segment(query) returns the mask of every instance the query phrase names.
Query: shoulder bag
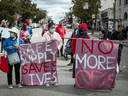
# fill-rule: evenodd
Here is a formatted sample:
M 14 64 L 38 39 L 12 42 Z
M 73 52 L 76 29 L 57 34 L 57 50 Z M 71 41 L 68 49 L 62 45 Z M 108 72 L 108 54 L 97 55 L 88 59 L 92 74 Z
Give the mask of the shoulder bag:
M 20 60 L 18 55 L 17 52 L 15 53 L 14 54 L 12 49 L 12 54 L 8 55 L 8 60 L 10 65 L 14 65 L 19 63 L 19 59 Z M 17 43 L 20 43 L 19 42 L 19 40 L 18 39 L 20 38 L 17 38 Z M 12 45 L 13 47 L 13 42 Z M 18 45 L 19 45 L 19 44 L 18 44 Z

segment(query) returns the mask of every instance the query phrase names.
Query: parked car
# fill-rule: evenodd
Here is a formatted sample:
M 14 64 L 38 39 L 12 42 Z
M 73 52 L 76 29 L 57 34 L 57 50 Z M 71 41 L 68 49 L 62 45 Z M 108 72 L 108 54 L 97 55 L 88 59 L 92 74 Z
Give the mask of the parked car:
M 72 24 L 68 24 L 67 23 L 66 28 L 72 28 Z
M 30 28 L 35 28 L 35 24 L 33 23 L 29 25 L 32 27 Z

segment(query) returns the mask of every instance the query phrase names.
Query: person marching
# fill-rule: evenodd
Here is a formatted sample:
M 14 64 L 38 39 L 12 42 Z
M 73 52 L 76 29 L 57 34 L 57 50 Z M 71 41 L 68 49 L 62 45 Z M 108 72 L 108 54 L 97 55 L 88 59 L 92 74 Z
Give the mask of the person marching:
M 62 46 L 60 52 L 61 50 L 61 56 L 63 56 L 63 50 L 64 38 L 66 34 L 66 30 L 63 25 L 63 21 L 62 19 L 59 23 L 59 24 L 56 28 L 56 32 L 61 36 L 62 40 Z M 58 52 L 58 58 L 59 56 L 59 50 Z
M 87 25 L 84 23 L 81 24 L 77 27 L 80 27 L 76 30 L 76 34 L 72 37 L 75 38 L 83 38 L 90 39 L 90 37 L 87 33 Z M 73 39 L 71 43 L 72 50 L 73 56 L 73 78 L 75 78 L 75 55 L 76 43 L 76 39 Z
M 27 25 L 28 29 L 27 29 L 29 32 L 30 38 L 31 38 L 33 34 L 32 29 L 30 26 L 30 20 L 28 19 L 26 19 L 25 22 Z M 21 29 L 22 31 L 23 29 L 23 25 Z
M 9 68 L 9 73 L 7 73 L 8 88 L 11 89 L 13 88 L 12 83 L 13 85 L 12 78 L 13 65 L 10 65 L 8 56 L 12 54 L 15 53 L 17 53 L 19 57 L 18 46 L 19 45 L 24 44 L 24 41 L 22 39 L 18 38 L 17 33 L 18 35 L 18 29 L 14 27 L 13 28 L 9 30 L 10 33 L 10 37 L 5 40 L 3 46 L 4 50 L 7 51 L 8 57 L 7 55 L 7 59 Z M 22 86 L 20 83 L 20 65 L 21 61 L 19 60 L 19 63 L 18 63 L 14 65 L 15 69 L 15 76 L 16 82 L 15 82 L 17 86 L 17 87 L 21 88 Z M 20 57 L 18 58 L 20 59 Z M 17 42 L 18 41 L 20 42 Z
M 125 34 L 121 31 L 123 30 L 123 26 L 122 25 L 118 25 L 118 31 L 115 31 L 112 35 L 111 40 L 119 40 L 120 41 L 118 51 L 118 59 L 119 71 L 122 72 L 122 70 L 120 70 L 120 64 L 122 51 L 123 47 L 123 43 L 122 40 L 125 40 Z
M 25 44 L 30 43 L 31 43 L 30 40 L 30 36 L 28 30 L 27 31 L 28 27 L 27 24 L 24 23 L 23 26 L 23 31 L 22 29 L 20 33 L 20 37 L 24 42 Z
M 48 25 L 47 23 L 45 29 L 44 28 L 41 35 L 43 38 L 44 32 L 45 34 L 48 30 Z
M 50 30 L 45 33 L 44 34 L 42 38 L 43 43 L 44 42 L 51 41 L 55 41 L 57 46 L 58 50 L 60 50 L 62 46 L 62 40 L 60 36 L 56 31 L 55 33 L 55 24 L 53 23 L 49 23 L 48 26 L 48 30 Z M 50 87 L 50 86 L 47 82 L 46 87 Z M 58 86 L 58 83 L 56 83 L 53 85 Z
M 73 30 L 72 34 L 70 38 L 74 38 L 72 37 L 75 35 L 77 28 L 78 30 L 78 25 L 80 24 L 77 23 L 75 24 L 74 25 L 74 32 Z M 67 63 L 67 66 L 71 66 L 73 63 L 73 54 L 71 54 L 71 61 L 68 65 Z M 72 45 L 68 46 L 71 47 L 71 46 Z M 72 43 L 72 39 L 71 40 Z
M 111 40 L 112 32 L 113 34 L 112 27 L 110 27 L 109 26 L 108 31 L 106 35 L 106 37 L 110 40 Z
M 3 42 L 4 42 L 6 38 L 5 37 L 1 37 L 1 54 L 3 50 Z M 1 27 L 6 28 L 8 28 L 6 24 L 6 22 L 7 21 L 3 20 L 1 22 Z M 0 36 L 2 36 L 2 32 L 1 31 Z

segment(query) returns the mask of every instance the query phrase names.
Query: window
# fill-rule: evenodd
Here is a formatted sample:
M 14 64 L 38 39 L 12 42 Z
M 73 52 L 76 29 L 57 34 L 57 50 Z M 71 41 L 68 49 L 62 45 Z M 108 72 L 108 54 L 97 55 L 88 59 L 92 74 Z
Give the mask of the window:
M 121 17 L 121 9 L 119 9 L 119 17 Z
M 128 4 L 128 0 L 124 0 L 124 5 L 127 5 Z
M 125 11 L 124 16 L 124 20 L 128 19 L 127 18 L 127 13 Z
M 119 0 L 119 6 L 121 6 L 121 0 Z

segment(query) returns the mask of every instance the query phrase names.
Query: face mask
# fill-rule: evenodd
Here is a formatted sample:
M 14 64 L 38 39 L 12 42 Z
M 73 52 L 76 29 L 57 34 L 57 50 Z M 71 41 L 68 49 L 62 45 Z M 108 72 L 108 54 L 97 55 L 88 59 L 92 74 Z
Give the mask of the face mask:
M 112 30 L 107 30 L 110 32 L 112 32 Z
M 15 36 L 13 34 L 9 34 L 11 35 L 9 36 L 13 38 Z
M 61 26 L 62 26 L 62 23 L 58 24 Z
M 55 32 L 55 29 L 50 29 L 50 32 L 53 32 L 51 33 Z

